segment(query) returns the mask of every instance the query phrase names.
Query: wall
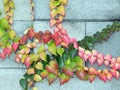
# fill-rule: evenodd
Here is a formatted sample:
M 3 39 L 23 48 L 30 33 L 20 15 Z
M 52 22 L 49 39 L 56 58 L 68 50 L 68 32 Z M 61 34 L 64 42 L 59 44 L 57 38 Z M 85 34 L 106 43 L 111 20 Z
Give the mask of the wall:
M 111 24 L 114 19 L 120 19 L 120 0 L 69 0 L 68 6 L 65 8 L 67 8 L 67 12 L 66 17 L 63 23 L 65 28 L 67 29 L 70 36 L 73 37 L 77 38 L 77 40 L 81 40 L 84 36 L 93 34 L 97 31 L 99 31 L 106 27 L 106 25 Z M 49 12 L 49 8 L 48 3 L 49 5 L 49 0 L 34 0 L 35 4 L 35 21 L 31 21 L 30 7 L 29 0 L 14 0 L 15 2 L 16 9 L 15 10 L 14 23 L 12 27 L 14 28 L 18 35 L 22 35 L 22 32 L 26 29 L 33 24 L 34 26 L 36 31 L 41 30 L 45 30 L 50 29 L 49 26 L 49 17 L 50 19 Z M 52 86 L 49 86 L 47 80 L 46 81 L 45 79 L 43 83 L 38 83 L 37 86 L 39 86 L 39 90 L 120 90 L 120 81 L 115 79 L 113 79 L 110 83 L 109 80 L 106 84 L 98 79 L 98 78 L 91 84 L 87 81 L 80 81 L 75 75 L 75 77 L 68 82 L 68 83 L 61 86 L 59 85 L 59 81 L 58 79 L 54 82 Z M 8 58 L 3 62 L 0 58 L 0 90 L 22 90 L 22 89 L 19 85 L 19 79 L 22 77 L 25 72 L 25 66 L 21 65 L 18 65 L 18 64 L 14 62 L 15 54 L 11 54 L 13 55 L 9 58 Z M 105 42 L 105 40 L 103 44 L 98 43 L 95 45 L 95 49 L 105 54 L 110 53 L 115 57 L 119 55 L 120 55 L 120 32 L 117 32 L 110 37 L 109 41 Z M 3 8 L 2 4 L 2 0 L 0 0 L 0 10 L 4 9 Z M 89 65 L 89 63 L 86 64 Z M 96 64 L 95 67 L 97 67 Z M 101 67 L 104 68 L 104 67 L 105 66 Z

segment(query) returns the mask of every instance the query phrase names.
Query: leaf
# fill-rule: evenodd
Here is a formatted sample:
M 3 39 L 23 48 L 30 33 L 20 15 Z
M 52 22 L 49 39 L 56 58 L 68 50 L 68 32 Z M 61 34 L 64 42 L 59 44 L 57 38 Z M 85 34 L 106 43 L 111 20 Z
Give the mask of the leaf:
M 61 0 L 59 1 L 66 5 L 68 2 L 68 0 Z
M 13 40 L 16 34 L 14 30 L 10 30 L 9 32 L 9 36 L 11 40 Z
M 4 5 L 8 3 L 10 1 L 8 0 L 3 0 L 3 3 Z
M 48 49 L 49 52 L 54 55 L 58 55 L 56 54 L 57 48 L 54 43 L 53 45 L 49 46 Z
M 81 80 L 86 80 L 86 76 L 88 74 L 86 72 L 82 70 L 83 71 L 78 71 L 76 72 L 76 76 Z
M 47 77 L 48 73 L 48 71 L 47 70 L 43 70 L 40 74 L 42 78 L 43 79 Z
M 73 58 L 77 55 L 78 55 L 78 50 L 74 49 L 72 50 L 70 50 L 69 53 L 72 59 Z
M 52 19 L 56 17 L 57 15 L 57 10 L 55 9 L 51 11 L 50 14 Z
M 39 54 L 44 51 L 45 51 L 45 46 L 41 45 L 38 49 L 38 52 L 37 53 Z
M 46 61 L 47 61 L 46 58 L 47 60 L 47 56 L 45 52 L 41 52 L 43 53 L 40 53 L 40 59 Z
M 32 90 L 38 90 L 38 88 L 37 87 L 33 87 Z
M 53 4 L 57 6 L 60 5 L 61 2 L 59 1 L 53 1 Z
M 51 73 L 55 73 L 53 74 L 58 75 L 58 66 L 57 62 L 56 62 L 52 60 L 50 63 L 51 64 L 46 66 L 46 70 Z
M 57 57 L 56 55 L 56 60 L 60 69 L 62 69 L 64 66 L 64 59 L 61 57 Z
M 63 16 L 65 16 L 65 7 L 62 5 L 57 8 L 57 13 Z
M 5 30 L 0 28 L 0 38 L 5 34 Z
M 38 82 L 42 81 L 42 79 L 40 75 L 39 74 L 35 74 L 33 78 L 36 82 Z
M 84 67 L 84 62 L 79 56 L 75 56 L 77 57 L 73 58 L 73 60 L 76 64 L 76 66 L 78 66 L 82 68 Z
M 19 82 L 21 87 L 25 90 L 28 90 L 28 83 L 26 79 L 21 79 Z
M 9 1 L 9 7 L 13 9 L 15 9 L 15 6 L 13 1 Z
M 37 69 L 43 70 L 43 64 L 40 62 L 38 62 L 35 66 L 36 70 Z
M 59 48 L 58 47 L 57 52 L 61 57 L 64 51 L 64 48 Z
M 1 18 L 3 19 L 0 19 L 0 27 L 7 28 L 9 28 L 9 26 L 8 22 L 5 18 Z
M 51 10 L 55 9 L 57 6 L 51 1 L 49 5 Z
M 18 42 L 20 38 L 20 36 L 17 36 L 15 37 L 13 42 L 18 43 Z
M 51 85 L 57 78 L 57 76 L 55 74 L 49 73 L 47 77 L 48 81 L 49 81 L 49 85 Z
M 71 77 L 73 77 L 73 71 L 71 67 L 67 67 L 67 66 L 63 68 L 62 71 L 67 75 Z
M 60 76 L 60 85 L 61 85 L 68 82 L 69 81 L 71 77 L 67 76 L 67 75 L 63 73 L 61 74 L 60 74 L 59 78 Z
M 65 65 L 69 65 L 71 62 L 70 58 L 69 58 L 65 61 Z

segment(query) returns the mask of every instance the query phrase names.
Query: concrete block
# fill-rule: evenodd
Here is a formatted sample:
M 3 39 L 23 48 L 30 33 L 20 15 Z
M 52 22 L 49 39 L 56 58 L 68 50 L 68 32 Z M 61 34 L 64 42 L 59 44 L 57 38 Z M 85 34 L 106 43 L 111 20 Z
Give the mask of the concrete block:
M 28 0 L 14 0 L 15 4 L 14 18 L 14 20 L 32 20 L 31 15 L 31 10 L 30 1 Z
M 19 81 L 22 77 L 23 79 L 23 73 L 24 75 L 25 71 L 24 69 L 0 69 L 0 74 L 1 72 L 0 77 L 0 82 L 1 80 L 0 85 L 0 90 L 23 90 L 19 84 Z
M 120 12 L 119 5 L 120 4 L 119 0 L 103 0 L 105 1 L 101 0 L 80 0 L 72 1 L 74 0 L 69 0 L 68 4 L 66 8 L 67 9 L 66 12 L 66 18 L 64 19 L 76 19 L 74 20 L 81 19 L 86 19 L 84 20 L 91 19 L 96 19 L 94 20 L 99 19 L 118 19 L 120 18 L 119 14 L 120 16 Z M 48 19 L 50 18 L 49 13 L 50 15 L 49 4 L 49 0 L 34 0 L 35 4 L 35 19 Z

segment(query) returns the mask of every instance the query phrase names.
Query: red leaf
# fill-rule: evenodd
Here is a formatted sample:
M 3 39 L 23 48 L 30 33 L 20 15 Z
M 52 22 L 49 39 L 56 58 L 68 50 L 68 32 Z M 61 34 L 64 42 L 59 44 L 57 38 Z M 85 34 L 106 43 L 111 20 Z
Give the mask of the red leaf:
M 103 73 L 99 73 L 99 77 L 102 81 L 106 82 L 107 80 L 107 78 L 105 74 Z
M 44 44 L 45 44 L 51 40 L 52 39 L 51 36 L 52 38 L 52 33 L 51 32 L 47 30 L 47 32 L 46 30 L 44 34 L 43 35 L 43 40 Z
M 50 27 L 52 27 L 58 22 L 54 19 L 51 19 L 50 22 Z
M 77 70 L 76 75 L 80 80 L 85 80 L 86 72 L 84 71 L 78 71 Z
M 67 67 L 66 67 L 61 70 L 67 75 L 71 77 L 73 77 L 73 70 L 71 68 Z
M 89 74 L 94 75 L 92 74 L 97 75 L 97 70 L 95 68 L 91 67 L 90 69 L 89 67 Z
M 60 85 L 61 85 L 68 82 L 70 79 L 70 77 L 63 73 L 60 75 Z
M 55 61 L 51 61 L 50 63 L 51 64 L 46 66 L 46 70 L 51 73 L 55 73 L 53 74 L 58 75 L 58 65 Z
M 8 58 L 12 52 L 12 49 L 10 48 L 5 48 L 4 47 L 3 52 L 5 56 L 8 55 Z
M 24 36 L 20 38 L 19 43 L 21 44 L 25 44 L 28 38 L 27 36 Z
M 48 81 L 49 81 L 49 85 L 51 85 L 57 78 L 57 76 L 55 74 L 49 73 L 47 77 Z
M 48 73 L 48 72 L 49 71 L 45 70 L 40 73 L 40 74 L 42 78 L 43 79 L 47 77 Z
M 2 58 L 3 62 L 4 60 L 6 57 L 7 56 L 3 53 L 0 53 L 0 58 Z
M 18 48 L 18 43 L 14 43 L 13 42 L 12 47 L 14 50 L 15 52 Z
M 27 69 L 29 68 L 32 63 L 31 64 L 30 57 L 27 57 L 24 62 L 25 65 Z
M 31 40 L 34 36 L 34 29 L 32 28 L 31 27 L 27 34 L 27 35 Z
M 89 78 L 90 83 L 91 83 L 95 80 L 96 76 L 94 75 L 89 75 L 88 80 Z

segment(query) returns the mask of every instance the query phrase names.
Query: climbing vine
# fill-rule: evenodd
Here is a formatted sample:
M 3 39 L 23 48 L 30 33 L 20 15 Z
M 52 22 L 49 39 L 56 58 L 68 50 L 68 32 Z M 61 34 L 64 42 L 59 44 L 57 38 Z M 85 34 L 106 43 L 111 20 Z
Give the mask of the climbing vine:
M 120 30 L 120 24 L 119 22 L 115 22 L 111 25 L 109 25 L 104 29 L 100 32 L 96 32 L 93 36 L 87 36 L 83 39 L 77 42 L 75 38 L 70 38 L 68 34 L 67 35 L 67 30 L 62 26 L 62 22 L 65 16 L 65 12 L 66 12 L 65 8 L 66 4 L 67 6 L 68 0 L 50 0 L 49 7 L 50 5 L 50 27 L 53 28 L 53 34 L 51 31 L 47 30 L 44 32 L 40 31 L 36 32 L 35 33 L 34 26 L 29 27 L 27 30 L 26 29 L 23 36 L 17 36 L 15 32 L 11 27 L 13 20 L 14 10 L 15 8 L 13 0 L 3 0 L 4 7 L 5 17 L 0 19 L 0 47 L 4 49 L 3 50 L 0 54 L 0 59 L 1 57 L 3 61 L 8 55 L 8 57 L 14 52 L 16 53 L 15 60 L 18 64 L 23 64 L 26 66 L 26 70 L 27 70 L 23 77 L 20 81 L 20 84 L 23 89 L 23 90 L 27 90 L 32 87 L 32 90 L 39 90 L 37 89 L 39 88 L 35 87 L 35 83 L 40 82 L 42 82 L 46 77 L 50 86 L 58 77 L 60 80 L 60 85 L 61 85 L 67 82 L 72 78 L 73 78 L 74 73 L 81 80 L 88 80 L 91 82 L 93 82 L 97 76 L 99 79 L 105 82 L 108 80 L 110 80 L 114 77 L 118 80 L 120 76 L 119 72 L 120 66 L 120 57 L 113 58 L 110 54 L 104 55 L 96 50 L 93 49 L 95 43 L 100 42 L 100 43 L 104 40 L 108 40 L 112 33 L 116 32 Z M 91 65 L 98 64 L 98 66 L 104 65 L 110 69 L 98 70 L 93 67 L 89 67 L 85 66 L 85 61 L 89 61 Z M 32 0 L 30 0 L 32 20 L 34 20 L 34 4 Z

